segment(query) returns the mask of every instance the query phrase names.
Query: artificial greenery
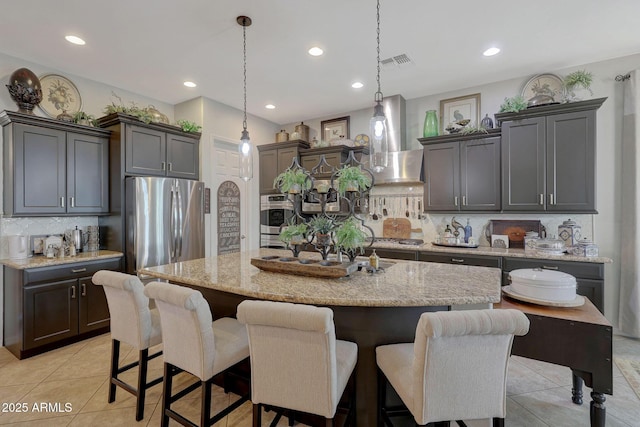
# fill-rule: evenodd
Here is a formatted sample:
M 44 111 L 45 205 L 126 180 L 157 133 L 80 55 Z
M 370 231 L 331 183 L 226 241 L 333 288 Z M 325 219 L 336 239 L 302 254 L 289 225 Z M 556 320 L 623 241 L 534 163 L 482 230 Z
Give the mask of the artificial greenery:
M 351 217 L 343 222 L 336 230 L 335 235 L 335 239 L 337 247 L 347 252 L 353 252 L 358 251 L 361 253 L 365 252 L 363 248 L 367 238 L 366 234 L 359 225 L 358 221 L 353 217 Z
M 569 92 L 573 92 L 573 90 L 581 87 L 589 91 L 593 96 L 593 93 L 590 87 L 593 80 L 593 74 L 584 70 L 579 70 L 569 74 L 564 78 L 563 83 L 565 87 Z
M 467 126 L 461 129 L 460 134 L 461 135 L 467 135 L 477 133 L 482 133 L 487 134 L 488 132 L 487 128 L 481 124 L 477 126 L 473 125 Z
M 294 237 L 299 236 L 304 237 L 308 231 L 308 227 L 306 223 L 295 224 L 295 220 L 289 222 L 287 226 L 283 228 L 279 235 L 279 239 L 286 244 L 290 244 Z
M 118 113 L 127 114 L 135 117 L 139 120 L 147 124 L 152 122 L 153 116 L 145 109 L 140 108 L 132 102 L 132 107 L 127 107 L 123 105 L 117 105 L 114 103 L 107 105 L 103 110 L 105 114 L 109 114 Z
M 300 186 L 298 191 L 302 191 L 310 189 L 311 185 L 311 181 L 306 173 L 301 169 L 295 168 L 297 169 L 287 169 L 276 177 L 272 186 L 276 189 L 280 189 L 281 193 L 290 193 L 292 189 L 297 190 L 296 186 Z
M 359 166 L 345 166 L 337 172 L 338 184 L 338 191 L 340 195 L 344 196 L 348 188 L 355 184 L 360 191 L 368 189 L 371 184 L 371 179 L 366 172 L 364 172 Z
M 335 224 L 334 219 L 326 215 L 317 214 L 312 217 L 307 223 L 309 227 L 313 232 L 321 234 L 328 234 L 335 229 Z
M 186 120 L 177 120 L 177 125 L 181 127 L 183 132 L 196 133 L 200 131 L 202 127 L 193 122 Z
M 95 117 L 96 116 L 90 115 L 82 111 L 77 111 L 73 116 L 73 122 L 75 123 L 79 123 L 82 121 L 86 121 L 92 126 L 96 126 L 96 122 Z
M 527 108 L 527 102 L 522 95 L 517 95 L 510 98 L 506 98 L 500 108 L 499 112 L 518 112 Z

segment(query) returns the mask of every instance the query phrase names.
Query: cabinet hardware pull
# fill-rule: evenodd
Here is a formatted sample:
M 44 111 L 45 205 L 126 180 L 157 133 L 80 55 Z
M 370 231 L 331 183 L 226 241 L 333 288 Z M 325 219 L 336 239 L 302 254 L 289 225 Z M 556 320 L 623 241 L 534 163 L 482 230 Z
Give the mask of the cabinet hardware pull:
M 81 285 L 81 296 L 85 297 L 86 295 L 86 285 L 87 284 L 83 283 Z
M 542 194 L 539 194 L 539 205 L 544 205 L 544 194 L 540 193 Z
M 454 196 L 454 206 L 458 206 L 458 196 Z
M 452 258 L 451 261 L 457 263 L 464 263 L 465 261 L 464 259 Z
M 166 164 L 165 166 L 165 162 L 161 162 L 161 170 L 165 170 Z
M 169 162 L 168 165 L 168 170 L 171 171 L 172 171 L 172 162 Z
M 79 268 L 81 269 L 72 269 L 72 273 L 79 273 L 84 272 L 88 269 L 84 268 Z
M 544 269 L 553 270 L 557 270 L 559 269 L 558 266 L 547 266 L 543 265 L 542 268 Z
M 549 201 L 550 205 L 555 205 L 554 196 L 554 194 L 552 193 L 550 194 L 549 195 Z
M 66 207 L 65 206 L 65 199 L 64 197 L 60 197 L 60 203 L 62 208 Z
M 73 207 L 71 208 L 75 207 L 75 201 L 73 196 L 71 197 L 70 198 L 70 207 Z
M 71 290 L 71 299 L 75 299 L 76 297 L 76 286 L 74 285 L 72 285 Z
M 462 205 L 465 206 L 467 205 L 466 196 L 462 196 Z

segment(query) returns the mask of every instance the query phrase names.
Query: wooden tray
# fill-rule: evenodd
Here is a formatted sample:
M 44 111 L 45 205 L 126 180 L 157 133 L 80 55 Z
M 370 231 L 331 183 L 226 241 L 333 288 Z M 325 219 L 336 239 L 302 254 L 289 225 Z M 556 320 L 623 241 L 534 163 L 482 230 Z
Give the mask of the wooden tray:
M 485 236 L 490 244 L 491 242 L 491 235 L 495 234 L 500 235 L 507 235 L 509 238 L 509 248 L 524 248 L 524 237 L 527 231 L 536 231 L 541 239 L 544 228 L 539 220 L 490 220 L 486 230 Z
M 358 270 L 358 263 L 341 263 L 337 261 L 327 261 L 289 257 L 271 256 L 256 258 L 251 258 L 251 264 L 260 269 L 265 271 L 302 276 L 329 278 L 340 278 L 352 274 Z

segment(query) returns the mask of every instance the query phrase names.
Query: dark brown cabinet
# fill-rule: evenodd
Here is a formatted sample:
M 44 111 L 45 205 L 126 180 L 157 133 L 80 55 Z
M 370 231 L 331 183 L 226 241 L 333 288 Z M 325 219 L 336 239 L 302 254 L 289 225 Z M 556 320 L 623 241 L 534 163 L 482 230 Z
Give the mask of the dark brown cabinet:
M 28 357 L 108 330 L 110 317 L 107 301 L 102 287 L 93 285 L 91 278 L 95 272 L 102 269 L 119 271 L 121 267 L 121 257 L 108 259 L 73 263 L 49 267 L 44 267 L 20 270 L 4 266 L 5 295 L 4 304 L 4 345 L 18 358 Z
M 465 265 L 488 267 L 501 268 L 502 266 L 502 258 L 489 256 L 448 253 L 440 253 L 418 252 L 418 261 Z
M 607 98 L 586 101 L 528 109 L 518 113 L 506 113 L 496 114 L 496 118 L 502 127 L 502 210 L 507 211 L 526 211 L 573 212 L 596 213 L 596 111 Z
M 425 183 L 424 187 L 425 211 L 499 211 L 501 206 L 500 199 L 500 137 L 497 130 L 485 135 L 462 136 L 452 135 L 419 139 L 424 146 L 424 158 Z
M 260 194 L 273 194 L 278 192 L 273 187 L 273 182 L 278 175 L 292 164 L 294 158 L 298 158 L 301 148 L 309 148 L 308 143 L 300 140 L 292 141 L 258 146 L 259 156 L 259 186 Z
M 124 164 L 122 169 L 125 175 L 156 176 L 192 179 L 199 180 L 199 149 L 200 133 L 185 133 L 179 127 L 156 123 L 145 124 L 134 117 L 119 113 L 115 113 L 98 119 L 99 126 L 112 131 L 111 144 L 111 154 L 120 154 L 124 152 Z M 118 173 L 121 173 L 120 162 L 122 158 L 118 156 Z
M 4 146 L 4 204 L 6 213 L 13 216 L 66 215 L 98 214 L 108 213 L 109 194 L 108 145 L 109 132 L 103 130 L 6 111 L 0 114 L 0 122 L 3 126 Z

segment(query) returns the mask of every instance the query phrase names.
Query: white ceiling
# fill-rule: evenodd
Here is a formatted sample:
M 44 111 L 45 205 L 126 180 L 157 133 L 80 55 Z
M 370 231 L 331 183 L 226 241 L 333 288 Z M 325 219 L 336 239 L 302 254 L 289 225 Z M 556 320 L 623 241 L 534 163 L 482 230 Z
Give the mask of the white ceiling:
M 375 0 L 113 0 L 106 2 L 79 0 L 31 0 L 4 5 L 0 18 L 0 52 L 173 104 L 202 96 L 242 109 L 242 28 L 235 22 L 238 15 L 251 16 L 254 24 L 247 29 L 247 110 L 251 114 L 282 124 L 373 106 L 376 64 Z M 426 0 L 381 0 L 381 59 L 405 53 L 414 65 L 382 70 L 382 92 L 386 95 L 401 94 L 407 99 L 633 54 L 640 53 L 640 0 L 541 0 L 535 1 L 501 0 L 459 0 L 455 2 Z M 63 37 L 72 32 L 88 42 L 84 47 L 70 45 Z M 494 44 L 503 50 L 496 57 L 484 58 L 481 52 Z M 315 44 L 325 49 L 325 55 L 311 58 L 306 51 Z M 182 85 L 183 80 L 193 80 L 199 85 L 191 90 Z M 349 86 L 358 79 L 366 86 L 356 91 Z M 263 108 L 269 102 L 278 106 L 274 111 Z

